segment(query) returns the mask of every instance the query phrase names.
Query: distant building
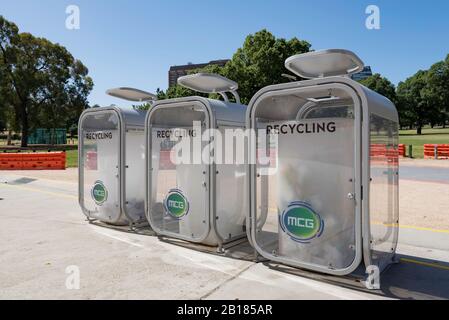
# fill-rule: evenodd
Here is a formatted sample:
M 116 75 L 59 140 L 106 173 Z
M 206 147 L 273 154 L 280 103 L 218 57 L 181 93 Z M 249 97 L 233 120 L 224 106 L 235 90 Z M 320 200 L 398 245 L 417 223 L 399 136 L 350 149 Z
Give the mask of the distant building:
M 369 66 L 365 66 L 363 70 L 361 72 L 351 75 L 351 78 L 355 81 L 360 81 L 365 79 L 373 75 L 372 72 L 371 67 Z
M 223 66 L 229 61 L 231 60 L 228 59 L 225 59 L 221 60 L 214 60 L 207 63 L 196 64 L 190 63 L 186 65 L 176 66 L 171 66 L 168 73 L 168 77 L 169 87 L 175 86 L 177 83 L 177 79 L 182 76 L 187 75 L 188 71 L 192 70 L 197 69 L 203 68 L 209 65 L 214 65 Z

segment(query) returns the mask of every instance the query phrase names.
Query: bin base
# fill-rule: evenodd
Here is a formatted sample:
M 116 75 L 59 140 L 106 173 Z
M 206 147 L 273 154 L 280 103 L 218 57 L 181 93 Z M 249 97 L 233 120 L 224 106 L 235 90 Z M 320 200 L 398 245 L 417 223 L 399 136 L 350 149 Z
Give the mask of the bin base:
M 366 284 L 368 277 L 365 271 L 365 266 L 362 264 L 351 274 L 344 276 L 339 276 L 326 274 L 303 269 L 300 269 L 284 265 L 271 261 L 267 261 L 262 263 L 271 269 L 289 274 L 306 278 L 342 287 L 349 289 L 361 291 L 374 294 L 384 295 L 381 290 L 369 288 Z M 381 273 L 381 280 L 383 275 L 390 267 L 390 266 L 398 262 L 394 261 L 383 269 Z
M 186 241 L 179 239 L 162 236 L 159 236 L 159 239 L 163 242 L 197 251 L 226 257 L 236 259 L 247 261 L 255 261 L 254 249 L 251 246 L 245 237 L 228 242 L 222 245 L 221 251 L 217 246 L 209 246 L 202 244 L 194 243 Z
M 98 220 L 88 220 L 90 224 L 105 228 L 111 229 L 123 232 L 138 234 L 150 236 L 156 236 L 156 234 L 150 227 L 148 223 L 144 223 L 129 225 L 120 225 L 122 226 L 108 224 Z

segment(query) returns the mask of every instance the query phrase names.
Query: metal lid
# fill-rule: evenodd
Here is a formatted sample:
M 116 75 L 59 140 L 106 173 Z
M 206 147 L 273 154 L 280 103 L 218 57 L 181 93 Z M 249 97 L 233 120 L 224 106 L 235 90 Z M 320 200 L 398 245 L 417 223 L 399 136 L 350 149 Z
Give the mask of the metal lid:
M 185 87 L 199 92 L 206 93 L 232 92 L 238 90 L 238 84 L 235 82 L 222 76 L 217 74 L 207 73 L 199 73 L 183 76 L 178 79 L 178 84 Z
M 364 67 L 363 61 L 354 53 L 350 51 L 342 49 L 330 49 L 325 50 L 296 55 L 288 58 L 285 62 L 285 67 L 292 72 L 301 77 L 307 79 L 320 78 L 334 76 L 345 76 L 360 72 Z
M 111 96 L 112 96 L 126 100 L 140 102 L 149 101 L 153 101 L 157 100 L 157 96 L 153 94 L 148 92 L 133 88 L 125 87 L 119 87 L 121 88 L 116 88 L 107 90 L 106 93 Z

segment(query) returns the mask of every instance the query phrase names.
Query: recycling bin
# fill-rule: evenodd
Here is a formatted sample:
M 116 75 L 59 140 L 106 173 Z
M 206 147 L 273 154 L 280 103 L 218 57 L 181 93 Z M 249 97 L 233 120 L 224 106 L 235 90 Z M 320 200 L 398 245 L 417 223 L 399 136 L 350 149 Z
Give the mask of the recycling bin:
M 108 107 L 91 108 L 84 111 L 80 117 L 79 127 L 79 203 L 84 214 L 91 220 L 96 220 L 113 225 L 121 225 L 146 223 L 144 202 L 145 196 L 145 181 L 144 177 L 145 163 L 145 144 L 144 127 L 146 111 L 138 111 L 131 108 L 120 108 L 112 106 Z M 155 99 L 154 95 L 133 88 L 120 88 L 107 90 L 108 94 L 128 100 L 135 101 L 151 101 Z
M 244 186 L 246 170 L 245 146 L 236 144 L 232 150 L 225 150 L 224 144 L 219 143 L 227 130 L 232 133 L 245 127 L 246 106 L 240 104 L 237 92 L 238 84 L 219 75 L 202 73 L 182 77 L 177 80 L 180 85 L 202 93 L 216 93 L 221 95 L 224 101 L 196 96 L 157 101 L 148 113 L 145 126 L 147 142 L 147 190 L 146 194 L 147 208 L 147 218 L 153 230 L 159 235 L 212 246 L 219 246 L 246 236 L 245 225 L 248 197 Z M 235 153 L 236 161 L 222 161 L 228 152 Z M 235 102 L 229 102 L 228 94 L 235 96 Z M 185 146 L 181 153 L 178 146 Z M 239 150 L 241 160 L 237 161 Z
M 250 197 L 247 232 L 251 243 L 259 254 L 269 260 L 291 266 L 334 275 L 348 275 L 361 266 L 377 266 L 381 272 L 393 261 L 397 245 L 399 216 L 398 200 L 398 114 L 393 102 L 353 80 L 349 76 L 363 69 L 363 62 L 353 53 L 346 50 L 334 49 L 296 55 L 286 60 L 285 65 L 287 69 L 305 80 L 265 87 L 255 94 L 248 106 L 246 118 L 248 128 L 256 133 L 250 136 L 248 147 L 249 157 L 247 186 Z M 371 149 L 380 149 L 386 152 L 372 154 Z M 267 212 L 267 216 L 261 225 L 259 218 Z

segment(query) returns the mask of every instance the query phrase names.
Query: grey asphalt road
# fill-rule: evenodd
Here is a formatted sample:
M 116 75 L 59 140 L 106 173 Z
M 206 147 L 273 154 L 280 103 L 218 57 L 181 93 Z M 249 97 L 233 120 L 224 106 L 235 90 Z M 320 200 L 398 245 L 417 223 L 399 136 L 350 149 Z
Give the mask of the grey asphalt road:
M 190 249 L 162 241 L 155 237 L 124 232 L 93 225 L 86 222 L 77 204 L 77 183 L 21 177 L 0 172 L 0 258 L 0 299 L 449 299 L 449 251 L 431 247 L 432 239 L 421 247 L 401 244 L 398 250 L 399 263 L 392 266 L 382 277 L 382 290 L 366 291 L 360 283 L 350 278 L 329 277 L 247 260 L 241 260 Z M 74 266 L 80 275 L 80 289 L 71 289 L 66 286 Z M 418 230 L 410 230 L 414 237 L 433 237 L 434 233 L 425 234 Z
M 400 168 L 400 179 L 409 180 L 427 181 L 432 182 L 445 183 L 449 184 L 449 167 L 424 167 L 401 165 Z

